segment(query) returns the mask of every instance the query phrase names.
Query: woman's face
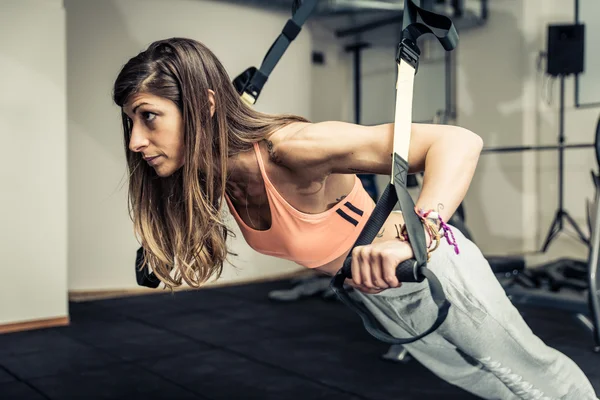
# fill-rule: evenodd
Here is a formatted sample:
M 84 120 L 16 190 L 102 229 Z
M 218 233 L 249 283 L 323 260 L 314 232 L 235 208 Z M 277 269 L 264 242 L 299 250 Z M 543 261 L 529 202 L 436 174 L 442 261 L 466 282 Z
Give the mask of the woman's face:
M 184 140 L 182 115 L 176 104 L 167 99 L 146 93 L 139 93 L 132 96 L 129 102 L 123 106 L 123 110 L 130 120 L 131 128 L 131 135 L 128 148 L 133 152 L 141 153 L 145 161 L 154 169 L 159 177 L 168 177 L 184 165 Z

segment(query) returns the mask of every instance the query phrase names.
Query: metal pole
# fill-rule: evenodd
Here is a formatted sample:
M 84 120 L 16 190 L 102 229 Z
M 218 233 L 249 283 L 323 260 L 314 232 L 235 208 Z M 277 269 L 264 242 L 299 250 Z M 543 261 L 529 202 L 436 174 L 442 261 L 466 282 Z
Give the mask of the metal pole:
M 564 177 L 564 132 L 564 102 L 565 80 L 565 76 L 561 74 L 560 79 L 560 98 L 559 121 L 559 189 L 559 210 L 562 211 L 563 209 L 563 191 L 564 185 L 563 181 Z M 559 229 L 563 229 L 563 222 L 561 217 L 559 223 Z
M 524 146 L 518 146 L 496 147 L 490 147 L 482 149 L 482 153 L 495 153 L 512 152 L 535 151 L 560 150 L 559 149 L 565 150 L 563 149 L 590 148 L 595 147 L 595 143 L 583 143 L 581 144 L 570 144 L 556 145 Z

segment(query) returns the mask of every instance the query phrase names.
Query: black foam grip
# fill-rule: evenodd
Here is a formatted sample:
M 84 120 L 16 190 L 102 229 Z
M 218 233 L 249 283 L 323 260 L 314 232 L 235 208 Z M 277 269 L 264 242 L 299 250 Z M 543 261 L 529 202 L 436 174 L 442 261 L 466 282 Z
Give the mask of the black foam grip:
M 397 266 L 396 271 L 396 276 L 400 282 L 422 282 L 426 277 L 422 274 L 417 262 L 415 259 L 410 259 L 402 262 Z M 344 261 L 343 270 L 344 270 L 343 274 L 347 279 L 352 279 L 352 273 L 351 268 L 352 260 L 352 256 L 348 256 Z
M 426 277 L 420 273 L 417 262 L 414 258 L 409 260 L 406 260 L 400 263 L 396 269 L 396 276 L 400 282 L 422 282 Z
M 140 286 L 143 286 L 151 288 L 156 288 L 160 285 L 161 281 L 157 278 L 155 274 L 149 270 L 148 266 L 144 262 L 144 250 L 142 246 L 136 251 L 135 271 L 137 284 Z

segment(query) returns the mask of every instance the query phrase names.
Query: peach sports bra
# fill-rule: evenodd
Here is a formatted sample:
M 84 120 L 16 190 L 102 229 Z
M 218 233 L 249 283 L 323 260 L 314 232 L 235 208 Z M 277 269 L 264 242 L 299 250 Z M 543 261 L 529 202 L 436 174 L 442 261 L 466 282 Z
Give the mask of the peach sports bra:
M 259 253 L 289 260 L 308 268 L 316 268 L 324 265 L 336 259 L 349 251 L 355 242 L 375 207 L 375 203 L 365 190 L 359 178 L 355 176 L 355 183 L 352 190 L 343 200 L 327 211 L 317 214 L 310 214 L 299 211 L 290 205 L 275 188 L 267 176 L 258 143 L 254 143 L 254 147 L 261 173 L 265 186 L 271 214 L 271 227 L 266 230 L 256 230 L 248 226 L 240 217 L 228 196 L 225 196 L 230 211 L 239 226 L 244 237 L 249 246 Z

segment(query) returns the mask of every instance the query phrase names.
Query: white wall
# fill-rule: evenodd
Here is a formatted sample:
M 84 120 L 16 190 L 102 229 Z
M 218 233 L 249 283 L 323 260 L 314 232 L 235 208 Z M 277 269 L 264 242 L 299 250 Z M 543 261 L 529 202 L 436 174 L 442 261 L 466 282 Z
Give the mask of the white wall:
M 0 174 L 3 190 L 0 199 L 0 252 L 2 259 L 0 266 L 3 288 L 0 292 L 0 324 L 64 317 L 67 313 L 67 209 L 66 102 L 65 17 L 61 0 L 4 0 L 1 5 L 0 20 L 0 120 L 0 134 L 3 145 Z
M 596 0 L 575 0 L 579 8 L 577 17 L 577 22 L 585 25 L 584 36 L 585 34 L 584 53 L 584 72 L 580 74 L 578 102 L 580 104 L 600 106 L 600 67 L 600 58 L 597 50 L 600 43 L 600 3 Z
M 311 45 L 313 51 L 322 53 L 324 57 L 323 65 L 313 64 L 311 70 L 311 114 L 313 122 L 320 122 L 330 120 L 339 120 L 349 122 L 353 121 L 353 89 L 352 84 L 353 80 L 351 60 L 338 39 L 334 35 L 333 30 L 319 21 L 310 18 L 305 25 L 310 29 L 312 41 Z
M 559 81 L 546 86 L 545 63 L 539 71 L 537 65 L 538 52 L 546 50 L 546 33 L 548 23 L 574 23 L 573 3 L 556 0 L 536 0 L 524 2 L 519 0 L 505 0 L 501 2 L 490 2 L 490 18 L 488 24 L 472 34 L 467 33 L 461 36 L 458 55 L 458 124 L 473 130 L 484 138 L 486 146 L 500 146 L 534 144 L 556 144 L 558 133 Z M 466 200 L 468 223 L 483 251 L 498 254 L 539 250 L 545 238 L 557 207 L 558 183 L 558 157 L 556 152 L 539 153 L 491 154 L 482 156 L 476 176 Z M 593 149 L 567 151 L 565 161 L 565 207 L 587 233 L 585 222 L 585 198 L 593 196 L 590 169 L 597 169 Z M 565 131 L 568 143 L 593 142 L 598 109 L 574 109 L 574 78 L 569 76 L 566 80 L 565 115 Z M 552 243 L 547 255 L 551 257 L 560 255 L 586 257 L 586 247 L 564 232 L 574 232 L 567 224 L 565 229 Z M 547 105 L 544 92 L 547 88 L 551 94 L 551 102 Z
M 69 289 L 73 291 L 135 288 L 134 267 L 135 252 L 138 247 L 127 212 L 127 177 L 118 109 L 110 102 L 112 85 L 121 66 L 154 40 L 176 36 L 190 37 L 204 42 L 219 56 L 233 78 L 249 66 L 259 66 L 265 54 L 283 27 L 289 15 L 279 14 L 210 1 L 184 1 L 132 0 L 127 2 L 112 0 L 65 0 L 67 10 L 69 174 Z M 303 29 L 272 74 L 257 103 L 257 109 L 270 112 L 292 112 L 310 117 L 310 29 Z M 257 254 L 247 247 L 232 218 L 231 225 L 238 234 L 231 250 L 241 255 L 233 261 L 240 269 L 227 268 L 221 282 L 240 280 L 289 272 L 300 268 L 294 264 Z
M 461 34 L 458 50 L 457 123 L 477 133 L 484 139 L 486 147 L 519 145 L 538 140 L 534 135 L 535 123 L 530 117 L 535 112 L 536 96 L 534 91 L 535 77 L 532 68 L 532 53 L 539 50 L 536 39 L 538 18 L 524 15 L 523 1 L 507 0 L 500 2 L 490 2 L 490 16 L 486 25 L 474 31 Z M 534 231 L 524 232 L 524 220 L 534 228 L 538 222 L 531 209 L 538 195 L 532 186 L 533 167 L 526 168 L 524 164 L 536 161 L 526 153 L 511 154 L 502 153 L 485 155 L 481 157 L 478 169 L 465 203 L 467 214 L 467 223 L 478 243 L 486 253 L 522 252 L 526 235 L 532 235 Z

